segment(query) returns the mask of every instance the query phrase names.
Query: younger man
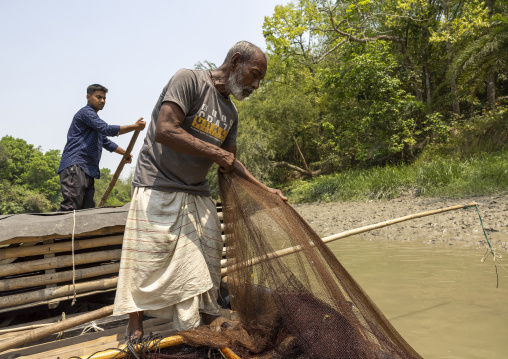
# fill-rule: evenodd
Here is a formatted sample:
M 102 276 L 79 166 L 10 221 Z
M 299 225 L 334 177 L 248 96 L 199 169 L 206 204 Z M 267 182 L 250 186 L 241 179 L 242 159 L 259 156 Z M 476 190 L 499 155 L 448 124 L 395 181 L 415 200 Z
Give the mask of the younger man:
M 99 163 L 103 148 L 109 151 L 124 155 L 126 151 L 107 138 L 107 136 L 116 136 L 136 130 L 144 130 L 145 122 L 140 118 L 135 124 L 122 126 L 109 125 L 98 117 L 97 112 L 104 108 L 108 88 L 94 83 L 87 88 L 87 100 L 88 104 L 77 112 L 72 121 L 67 136 L 67 142 L 63 151 L 58 172 L 60 176 L 61 189 L 64 198 L 58 211 L 69 211 L 96 207 L 93 199 L 95 190 L 94 185 L 94 178 L 100 178 Z M 127 162 L 131 163 L 132 155 Z

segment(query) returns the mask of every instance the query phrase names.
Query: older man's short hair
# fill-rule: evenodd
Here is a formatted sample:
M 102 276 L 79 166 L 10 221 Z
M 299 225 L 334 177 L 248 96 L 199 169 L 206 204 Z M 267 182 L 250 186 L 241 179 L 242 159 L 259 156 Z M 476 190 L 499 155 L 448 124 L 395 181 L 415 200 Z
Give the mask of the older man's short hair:
M 223 63 L 229 62 L 235 53 L 240 53 L 242 56 L 242 63 L 249 62 L 254 56 L 257 51 L 259 51 L 264 54 L 266 60 L 268 61 L 267 55 L 257 46 L 247 41 L 240 41 L 235 44 L 228 52 L 226 57 Z

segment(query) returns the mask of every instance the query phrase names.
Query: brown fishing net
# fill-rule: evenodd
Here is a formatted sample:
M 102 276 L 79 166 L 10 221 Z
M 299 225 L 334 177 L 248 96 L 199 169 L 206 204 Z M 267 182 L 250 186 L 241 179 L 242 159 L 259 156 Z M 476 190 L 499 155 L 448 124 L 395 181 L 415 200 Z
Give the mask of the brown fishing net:
M 349 358 L 421 358 L 398 333 L 313 230 L 298 214 L 295 210 L 278 196 L 266 190 L 240 173 L 235 172 L 228 175 L 220 175 L 220 185 L 226 241 L 227 279 L 232 309 L 238 313 L 239 323 L 230 326 L 226 324 L 219 327 L 207 326 L 182 333 L 187 343 L 217 348 L 228 347 L 243 358 Z

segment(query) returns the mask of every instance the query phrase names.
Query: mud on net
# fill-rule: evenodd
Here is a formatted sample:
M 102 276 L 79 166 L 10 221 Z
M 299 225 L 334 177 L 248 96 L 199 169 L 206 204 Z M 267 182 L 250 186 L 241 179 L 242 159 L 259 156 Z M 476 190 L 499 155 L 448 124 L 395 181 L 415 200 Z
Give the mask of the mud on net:
M 182 333 L 188 343 L 217 347 L 229 347 L 243 358 L 399 358 L 421 358 L 400 335 L 312 229 L 289 204 L 285 203 L 278 195 L 269 192 L 238 172 L 220 176 L 220 185 L 226 241 L 227 279 L 232 309 L 239 314 L 239 324 L 219 332 L 208 326 Z

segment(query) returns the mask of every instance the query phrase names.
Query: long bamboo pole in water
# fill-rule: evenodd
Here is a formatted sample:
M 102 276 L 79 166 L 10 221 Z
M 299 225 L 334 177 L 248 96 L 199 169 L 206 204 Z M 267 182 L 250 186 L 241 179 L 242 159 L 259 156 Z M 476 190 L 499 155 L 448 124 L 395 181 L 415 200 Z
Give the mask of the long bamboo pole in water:
M 459 209 L 465 209 L 471 207 L 476 207 L 477 203 L 473 202 L 473 203 L 464 204 L 430 211 L 423 212 L 402 217 L 397 218 L 374 224 L 343 232 L 337 234 L 322 238 L 323 242 L 327 243 L 336 240 L 348 237 L 354 235 L 385 227 L 391 225 L 409 220 L 446 212 Z M 225 276 L 228 272 L 232 272 L 236 270 L 257 264 L 264 261 L 280 257 L 301 251 L 304 249 L 300 245 L 291 247 L 263 255 L 252 259 L 246 262 L 237 264 L 230 267 L 221 268 L 221 275 Z

